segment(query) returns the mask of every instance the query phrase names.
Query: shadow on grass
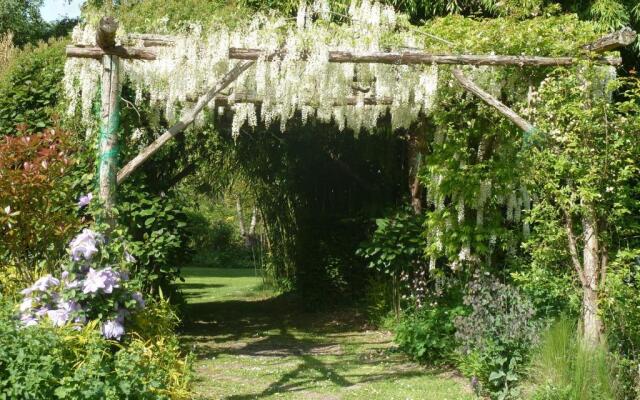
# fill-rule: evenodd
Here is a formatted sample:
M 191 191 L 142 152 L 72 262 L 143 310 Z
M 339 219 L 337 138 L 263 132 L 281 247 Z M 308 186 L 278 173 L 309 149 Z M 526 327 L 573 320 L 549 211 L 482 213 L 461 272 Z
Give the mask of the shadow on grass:
M 316 313 L 303 312 L 298 298 L 282 295 L 275 297 L 257 300 L 233 300 L 186 304 L 182 336 L 185 344 L 194 349 L 196 357 L 201 360 L 211 360 L 223 355 L 246 357 L 267 357 L 279 365 L 291 365 L 291 369 L 269 376 L 269 380 L 242 393 L 236 392 L 221 398 L 229 400 L 243 400 L 264 398 L 284 393 L 295 394 L 296 398 L 306 398 L 304 391 L 313 391 L 325 386 L 334 386 L 337 390 L 352 388 L 371 382 L 385 382 L 392 384 L 399 379 L 422 375 L 424 371 L 406 367 L 406 359 L 399 357 L 388 357 L 387 349 L 375 347 L 387 342 L 376 342 L 375 338 L 357 333 L 366 330 L 366 321 L 353 310 Z M 383 360 L 385 364 L 385 369 L 367 373 L 359 368 L 379 364 Z M 333 399 L 332 395 L 325 395 L 324 399 Z

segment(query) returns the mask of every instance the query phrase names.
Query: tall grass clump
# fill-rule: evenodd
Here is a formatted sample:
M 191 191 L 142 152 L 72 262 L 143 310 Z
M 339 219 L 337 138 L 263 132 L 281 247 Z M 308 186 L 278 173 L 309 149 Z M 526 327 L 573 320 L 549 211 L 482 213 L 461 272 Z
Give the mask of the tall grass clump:
M 533 391 L 532 400 L 614 400 L 618 398 L 619 386 L 615 370 L 616 360 L 608 351 L 605 345 L 589 346 L 582 340 L 576 323 L 565 319 L 561 319 L 553 325 L 544 335 L 537 353 L 533 358 L 531 375 L 535 382 L 535 387 Z

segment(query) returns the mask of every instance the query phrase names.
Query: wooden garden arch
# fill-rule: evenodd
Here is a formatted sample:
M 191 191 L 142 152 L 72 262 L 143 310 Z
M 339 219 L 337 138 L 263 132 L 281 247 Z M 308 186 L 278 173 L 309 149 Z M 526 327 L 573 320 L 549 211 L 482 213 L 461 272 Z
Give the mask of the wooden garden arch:
M 102 60 L 102 76 L 99 175 L 99 195 L 111 224 L 115 223 L 111 210 L 115 205 L 116 186 L 126 179 L 165 144 L 188 127 L 209 102 L 215 99 L 220 104 L 225 104 L 228 99 L 220 94 L 265 53 L 261 49 L 229 48 L 229 58 L 240 61 L 222 79 L 197 98 L 193 98 L 195 104 L 184 112 L 178 122 L 172 126 L 125 165 L 121 170 L 117 172 L 117 131 L 119 127 L 120 73 L 120 59 L 145 60 L 155 60 L 157 55 L 153 47 L 174 45 L 175 40 L 170 36 L 131 34 L 125 39 L 141 41 L 144 47 L 116 46 L 115 36 L 118 26 L 117 20 L 104 16 L 99 22 L 96 33 L 96 47 L 72 45 L 66 47 L 66 57 L 87 58 Z M 569 57 L 549 57 L 505 55 L 433 54 L 417 51 L 356 53 L 345 51 L 329 51 L 329 63 L 375 63 L 409 65 L 445 64 L 449 65 L 536 66 L 566 66 L 575 64 L 581 58 Z M 472 93 L 527 133 L 534 132 L 534 126 L 496 98 L 488 93 L 463 74 L 460 69 L 454 68 L 453 75 L 463 88 Z M 637 34 L 631 28 L 625 28 L 583 46 L 586 58 L 588 52 L 601 53 L 627 46 L 635 41 Z M 623 63 L 620 57 L 608 58 L 599 56 L 593 59 L 596 64 L 618 66 Z M 246 96 L 236 96 L 235 103 L 259 103 L 259 99 Z M 365 98 L 365 104 L 390 104 L 390 99 Z M 355 99 L 346 99 L 346 104 L 355 103 Z M 277 54 L 267 55 L 267 61 Z

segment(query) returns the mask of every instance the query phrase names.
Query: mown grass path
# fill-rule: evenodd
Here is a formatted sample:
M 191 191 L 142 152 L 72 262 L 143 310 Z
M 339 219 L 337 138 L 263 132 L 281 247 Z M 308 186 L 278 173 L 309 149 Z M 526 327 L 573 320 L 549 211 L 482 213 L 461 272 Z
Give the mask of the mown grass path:
M 464 381 L 449 372 L 424 369 L 394 350 L 391 336 L 388 332 L 369 329 L 354 312 L 304 313 L 289 299 L 274 297 L 272 293 L 261 289 L 261 281 L 252 270 L 185 268 L 186 281 L 182 285 L 188 303 L 183 338 L 187 345 L 192 346 L 197 357 L 195 389 L 198 399 L 221 399 L 234 400 L 257 399 L 325 399 L 446 400 L 474 398 Z

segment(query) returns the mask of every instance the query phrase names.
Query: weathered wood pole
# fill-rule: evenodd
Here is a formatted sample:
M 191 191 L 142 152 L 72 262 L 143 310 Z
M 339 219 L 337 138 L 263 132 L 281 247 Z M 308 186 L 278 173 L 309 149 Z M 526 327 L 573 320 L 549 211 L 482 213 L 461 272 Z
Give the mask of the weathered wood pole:
M 120 108 L 119 104 L 120 92 L 120 81 L 119 77 L 120 69 L 120 61 L 118 56 L 105 54 L 102 59 L 101 100 L 101 112 L 98 167 L 99 177 L 99 197 L 104 208 L 107 223 L 113 227 L 116 221 L 113 209 L 116 204 L 116 180 L 118 157 L 118 131 L 120 124 Z M 106 49 L 115 47 L 115 35 L 119 24 L 112 17 L 104 17 L 100 20 L 96 36 L 96 42 L 101 48 Z

